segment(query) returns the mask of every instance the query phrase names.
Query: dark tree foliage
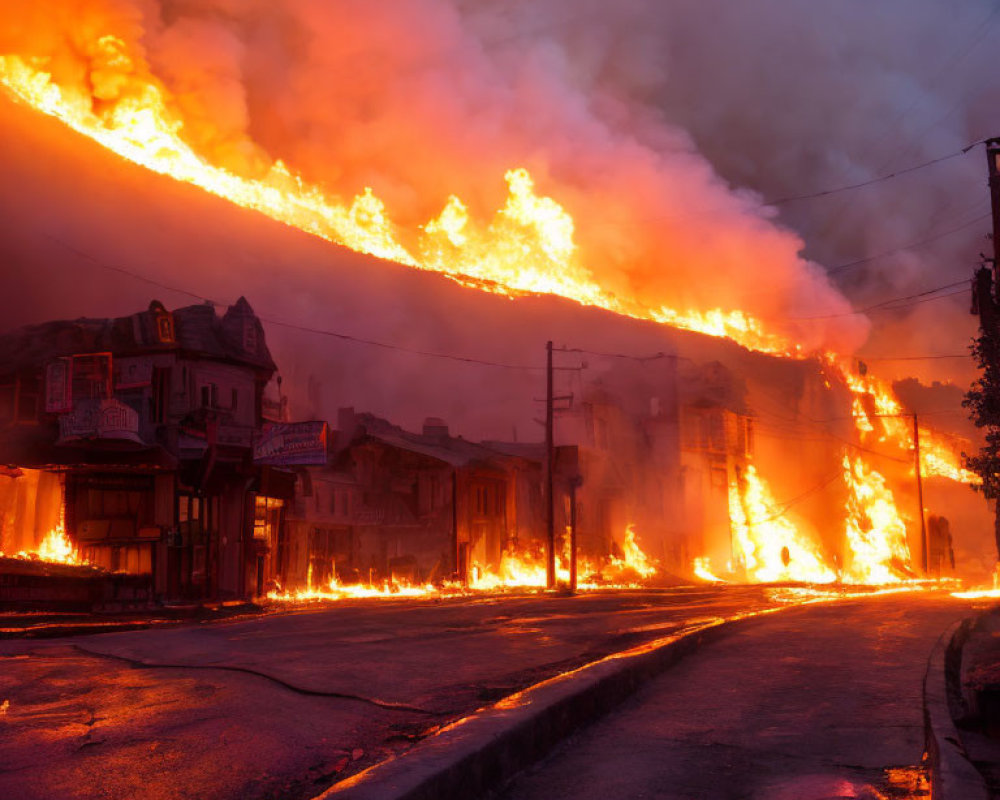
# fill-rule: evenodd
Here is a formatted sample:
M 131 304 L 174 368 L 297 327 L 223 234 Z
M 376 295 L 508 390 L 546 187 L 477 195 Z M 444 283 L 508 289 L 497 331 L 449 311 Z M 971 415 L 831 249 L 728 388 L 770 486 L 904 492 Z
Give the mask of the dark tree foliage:
M 967 467 L 981 477 L 982 485 L 977 487 L 987 499 L 995 501 L 994 532 L 998 555 L 1000 560 L 1000 328 L 990 272 L 984 265 L 976 274 L 975 302 L 980 314 L 980 335 L 974 340 L 971 350 L 982 374 L 966 395 L 963 404 L 970 412 L 970 418 L 976 426 L 985 430 L 985 444 L 976 456 L 966 456 Z
M 982 372 L 981 376 L 966 395 L 963 404 L 970 412 L 970 418 L 976 426 L 985 429 L 985 444 L 976 455 L 966 457 L 967 467 L 981 477 L 983 482 L 977 489 L 988 499 L 997 499 L 1000 495 L 1000 333 L 995 325 L 985 325 L 980 328 L 980 335 L 974 341 L 971 352 Z

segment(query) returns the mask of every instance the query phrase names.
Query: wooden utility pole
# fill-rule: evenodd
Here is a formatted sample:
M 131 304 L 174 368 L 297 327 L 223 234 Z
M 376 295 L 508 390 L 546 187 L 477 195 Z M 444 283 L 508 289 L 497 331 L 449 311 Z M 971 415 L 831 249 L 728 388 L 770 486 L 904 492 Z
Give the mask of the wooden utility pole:
M 923 498 L 918 419 L 918 415 L 913 413 L 913 434 L 915 454 L 915 470 L 918 496 L 921 536 L 921 553 L 923 572 L 926 577 L 928 570 L 928 543 Z
M 577 568 L 577 554 L 578 550 L 577 533 L 577 511 L 576 498 L 577 488 L 582 482 L 578 475 L 570 480 L 570 521 L 569 525 L 570 543 L 570 591 L 575 592 L 577 588 L 578 577 Z
M 546 347 L 547 351 L 546 385 L 545 454 L 545 468 L 544 491 L 547 540 L 547 587 L 551 589 L 555 587 L 556 579 L 554 502 L 554 442 L 553 419 L 554 415 L 553 380 L 553 342 L 548 340 Z
M 991 199 L 994 257 L 993 261 L 994 271 L 994 284 L 1000 283 L 1000 267 L 998 263 L 1000 259 L 1000 138 L 992 138 L 985 141 L 988 164 L 989 183 Z

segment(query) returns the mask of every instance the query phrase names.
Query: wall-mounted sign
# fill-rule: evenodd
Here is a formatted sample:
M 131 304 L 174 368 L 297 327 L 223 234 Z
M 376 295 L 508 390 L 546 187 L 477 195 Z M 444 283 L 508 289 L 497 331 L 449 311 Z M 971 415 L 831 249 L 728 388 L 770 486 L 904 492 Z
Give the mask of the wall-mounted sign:
M 71 360 L 67 358 L 60 358 L 46 364 L 45 403 L 45 412 L 50 413 L 64 413 L 72 410 L 72 400 L 71 389 L 72 385 Z
M 114 381 L 115 389 L 123 389 L 138 388 L 148 386 L 152 384 L 153 364 L 152 358 L 147 357 L 118 358 L 114 363 Z
M 248 427 L 225 425 L 221 424 L 217 426 L 216 437 L 216 444 L 232 447 L 250 448 L 252 444 L 253 429 Z
M 306 422 L 273 424 L 265 427 L 254 444 L 254 463 L 277 466 L 306 465 L 322 465 L 326 463 L 328 431 L 327 423 L 322 421 L 310 421 Z
M 139 414 L 129 406 L 113 398 L 105 400 L 80 400 L 74 406 L 73 410 L 60 416 L 59 420 L 60 430 L 59 444 L 88 439 L 125 440 L 143 444 L 139 434 Z
M 97 422 L 97 437 L 104 439 L 125 439 L 141 443 L 142 441 L 139 435 L 139 413 L 124 403 L 112 398 L 101 402 Z

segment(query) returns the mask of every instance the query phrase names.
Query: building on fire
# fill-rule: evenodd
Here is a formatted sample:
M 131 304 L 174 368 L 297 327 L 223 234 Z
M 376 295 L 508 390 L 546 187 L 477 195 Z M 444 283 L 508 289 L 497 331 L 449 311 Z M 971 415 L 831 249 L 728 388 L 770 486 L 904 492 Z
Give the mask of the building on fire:
M 81 559 L 107 573 L 136 576 L 146 587 L 146 599 L 237 599 L 262 593 L 280 572 L 284 546 L 280 536 L 282 514 L 292 499 L 294 476 L 273 466 L 253 462 L 253 445 L 267 425 L 265 387 L 276 372 L 260 321 L 242 297 L 220 315 L 210 303 L 169 310 L 154 300 L 147 310 L 114 319 L 81 319 L 32 325 L 0 337 L 0 465 L 0 551 L 10 554 L 36 553 L 55 532 L 65 537 Z M 6 582 L 7 599 L 18 599 L 17 581 Z
M 345 408 L 338 413 L 337 427 L 326 464 L 298 469 L 295 504 L 287 514 L 289 553 L 287 580 L 294 587 L 326 587 L 333 580 L 339 583 L 396 581 L 418 583 L 467 578 L 478 570 L 497 567 L 504 550 L 540 537 L 541 501 L 541 466 L 535 461 L 450 435 L 447 425 L 440 419 L 427 418 L 420 433 L 409 432 L 379 417 Z

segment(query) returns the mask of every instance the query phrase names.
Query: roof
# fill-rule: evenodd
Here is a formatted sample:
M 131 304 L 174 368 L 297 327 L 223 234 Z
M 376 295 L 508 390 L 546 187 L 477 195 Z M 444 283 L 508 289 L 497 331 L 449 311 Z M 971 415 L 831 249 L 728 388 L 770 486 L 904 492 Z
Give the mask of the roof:
M 151 302 L 148 309 L 129 316 L 106 319 L 83 318 L 45 322 L 20 328 L 0 336 L 0 374 L 7 374 L 26 368 L 38 366 L 58 357 L 87 353 L 109 352 L 118 357 L 164 352 L 175 352 L 241 364 L 270 373 L 277 369 L 266 344 L 262 325 L 245 298 L 241 297 L 220 318 L 212 304 L 192 305 L 169 312 L 157 301 Z M 172 322 L 173 338 L 162 338 L 158 333 L 158 320 L 164 317 Z
M 358 427 L 353 435 L 347 431 L 350 441 L 344 444 L 354 443 L 363 438 L 378 441 L 396 448 L 426 456 L 443 462 L 453 467 L 464 467 L 476 464 L 490 464 L 495 465 L 500 461 L 508 460 L 512 455 L 487 446 L 443 433 L 419 434 L 407 431 L 383 419 L 368 413 L 355 414 L 354 418 Z

